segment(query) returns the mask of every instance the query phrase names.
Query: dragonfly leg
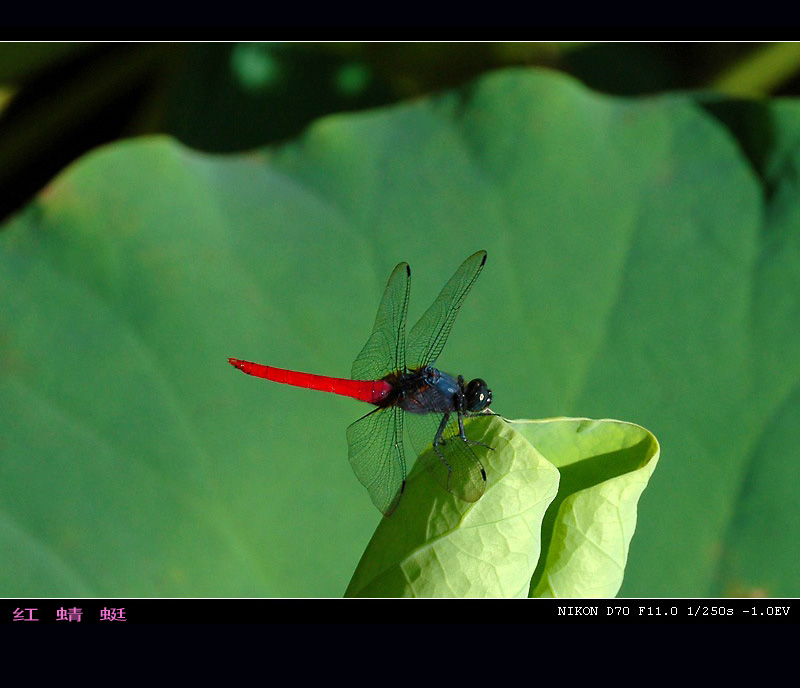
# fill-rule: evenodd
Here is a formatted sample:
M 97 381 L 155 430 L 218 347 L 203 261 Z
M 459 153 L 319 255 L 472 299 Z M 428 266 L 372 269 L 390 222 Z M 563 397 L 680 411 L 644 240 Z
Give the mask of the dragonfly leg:
M 494 448 L 487 444 L 477 441 L 470 440 L 466 436 L 464 425 L 464 414 L 458 411 L 458 420 L 459 434 L 461 438 L 464 442 L 468 444 L 482 446 L 487 448 L 494 451 Z
M 435 452 L 446 468 L 448 472 L 448 476 L 445 488 L 450 493 L 450 479 L 452 476 L 452 467 L 445 458 L 442 452 L 440 451 L 439 446 L 444 444 L 443 433 L 448 423 L 450 414 L 449 412 L 444 414 L 436 433 L 432 445 Z

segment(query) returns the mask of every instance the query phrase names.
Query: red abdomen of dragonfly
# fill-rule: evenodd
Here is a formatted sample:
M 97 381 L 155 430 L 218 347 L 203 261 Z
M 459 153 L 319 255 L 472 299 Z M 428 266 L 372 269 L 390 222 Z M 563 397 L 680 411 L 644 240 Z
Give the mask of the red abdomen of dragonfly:
M 229 363 L 240 370 L 250 375 L 285 384 L 347 396 L 367 403 L 378 404 L 388 395 L 392 388 L 391 384 L 384 380 L 355 380 L 343 378 L 337 378 L 287 370 L 232 358 L 229 358 Z

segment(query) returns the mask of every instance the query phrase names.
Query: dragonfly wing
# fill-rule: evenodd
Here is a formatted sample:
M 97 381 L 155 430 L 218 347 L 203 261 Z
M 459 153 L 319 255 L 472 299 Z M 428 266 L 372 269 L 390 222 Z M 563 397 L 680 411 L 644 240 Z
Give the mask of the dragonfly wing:
M 441 353 L 456 317 L 463 302 L 479 275 L 486 260 L 486 251 L 478 251 L 464 261 L 453 276 L 444 287 L 435 301 L 421 317 L 409 334 L 406 360 L 410 368 L 431 365 Z
M 437 446 L 437 451 L 431 451 L 431 446 L 444 416 L 444 413 L 427 413 L 423 414 L 409 413 L 406 416 L 406 427 L 413 446 L 423 464 L 445 490 L 468 502 L 478 501 L 485 491 L 486 483 L 486 474 L 483 466 L 470 445 L 460 437 L 457 413 L 451 413 L 442 437 L 443 443 Z
M 403 427 L 404 413 L 397 407 L 377 408 L 350 425 L 347 430 L 349 457 L 353 469 L 358 479 L 367 489 L 374 504 L 385 516 L 390 516 L 398 504 L 405 486 L 406 472 L 403 445 Z
M 389 279 L 380 304 L 371 335 L 354 362 L 352 368 L 352 378 L 362 380 L 379 380 L 389 373 L 405 370 L 406 317 L 410 288 L 410 269 L 407 263 L 401 263 L 396 266 Z

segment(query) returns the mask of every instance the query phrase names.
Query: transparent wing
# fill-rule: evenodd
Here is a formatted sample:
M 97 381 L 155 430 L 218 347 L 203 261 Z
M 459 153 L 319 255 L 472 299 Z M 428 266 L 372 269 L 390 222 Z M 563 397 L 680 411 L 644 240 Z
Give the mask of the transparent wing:
M 408 413 L 406 417 L 406 427 L 413 446 L 424 466 L 444 489 L 465 501 L 472 502 L 478 501 L 485 491 L 486 483 L 486 474 L 483 466 L 470 445 L 460 437 L 456 413 L 451 413 L 442 437 L 444 443 L 437 445 L 437 451 L 429 451 L 445 413 L 428 413 L 424 414 Z
M 421 366 L 430 365 L 437 359 L 445 344 L 455 319 L 463 302 L 480 273 L 486 260 L 486 250 L 477 252 L 465 260 L 442 290 L 437 298 L 415 325 L 409 334 L 406 358 L 410 368 Z
M 366 380 L 381 379 L 390 372 L 405 370 L 405 350 L 406 340 L 405 336 L 406 318 L 410 287 L 410 269 L 407 263 L 401 263 L 396 266 L 389 279 L 382 298 L 370 337 L 353 363 L 351 374 L 353 379 Z
M 347 430 L 349 457 L 353 469 L 358 479 L 367 489 L 374 504 L 385 516 L 390 516 L 397 506 L 405 486 L 406 470 L 403 447 L 403 413 L 398 407 L 390 407 L 376 409 L 350 425 Z

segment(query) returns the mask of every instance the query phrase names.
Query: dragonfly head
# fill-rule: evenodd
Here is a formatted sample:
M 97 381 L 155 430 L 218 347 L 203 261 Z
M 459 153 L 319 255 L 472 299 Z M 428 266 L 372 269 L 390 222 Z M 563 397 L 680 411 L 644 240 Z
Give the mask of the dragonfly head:
M 470 412 L 478 412 L 482 411 L 488 407 L 492 400 L 492 393 L 488 388 L 486 383 L 483 379 L 477 378 L 470 381 L 467 385 L 465 393 L 466 401 L 466 410 Z

